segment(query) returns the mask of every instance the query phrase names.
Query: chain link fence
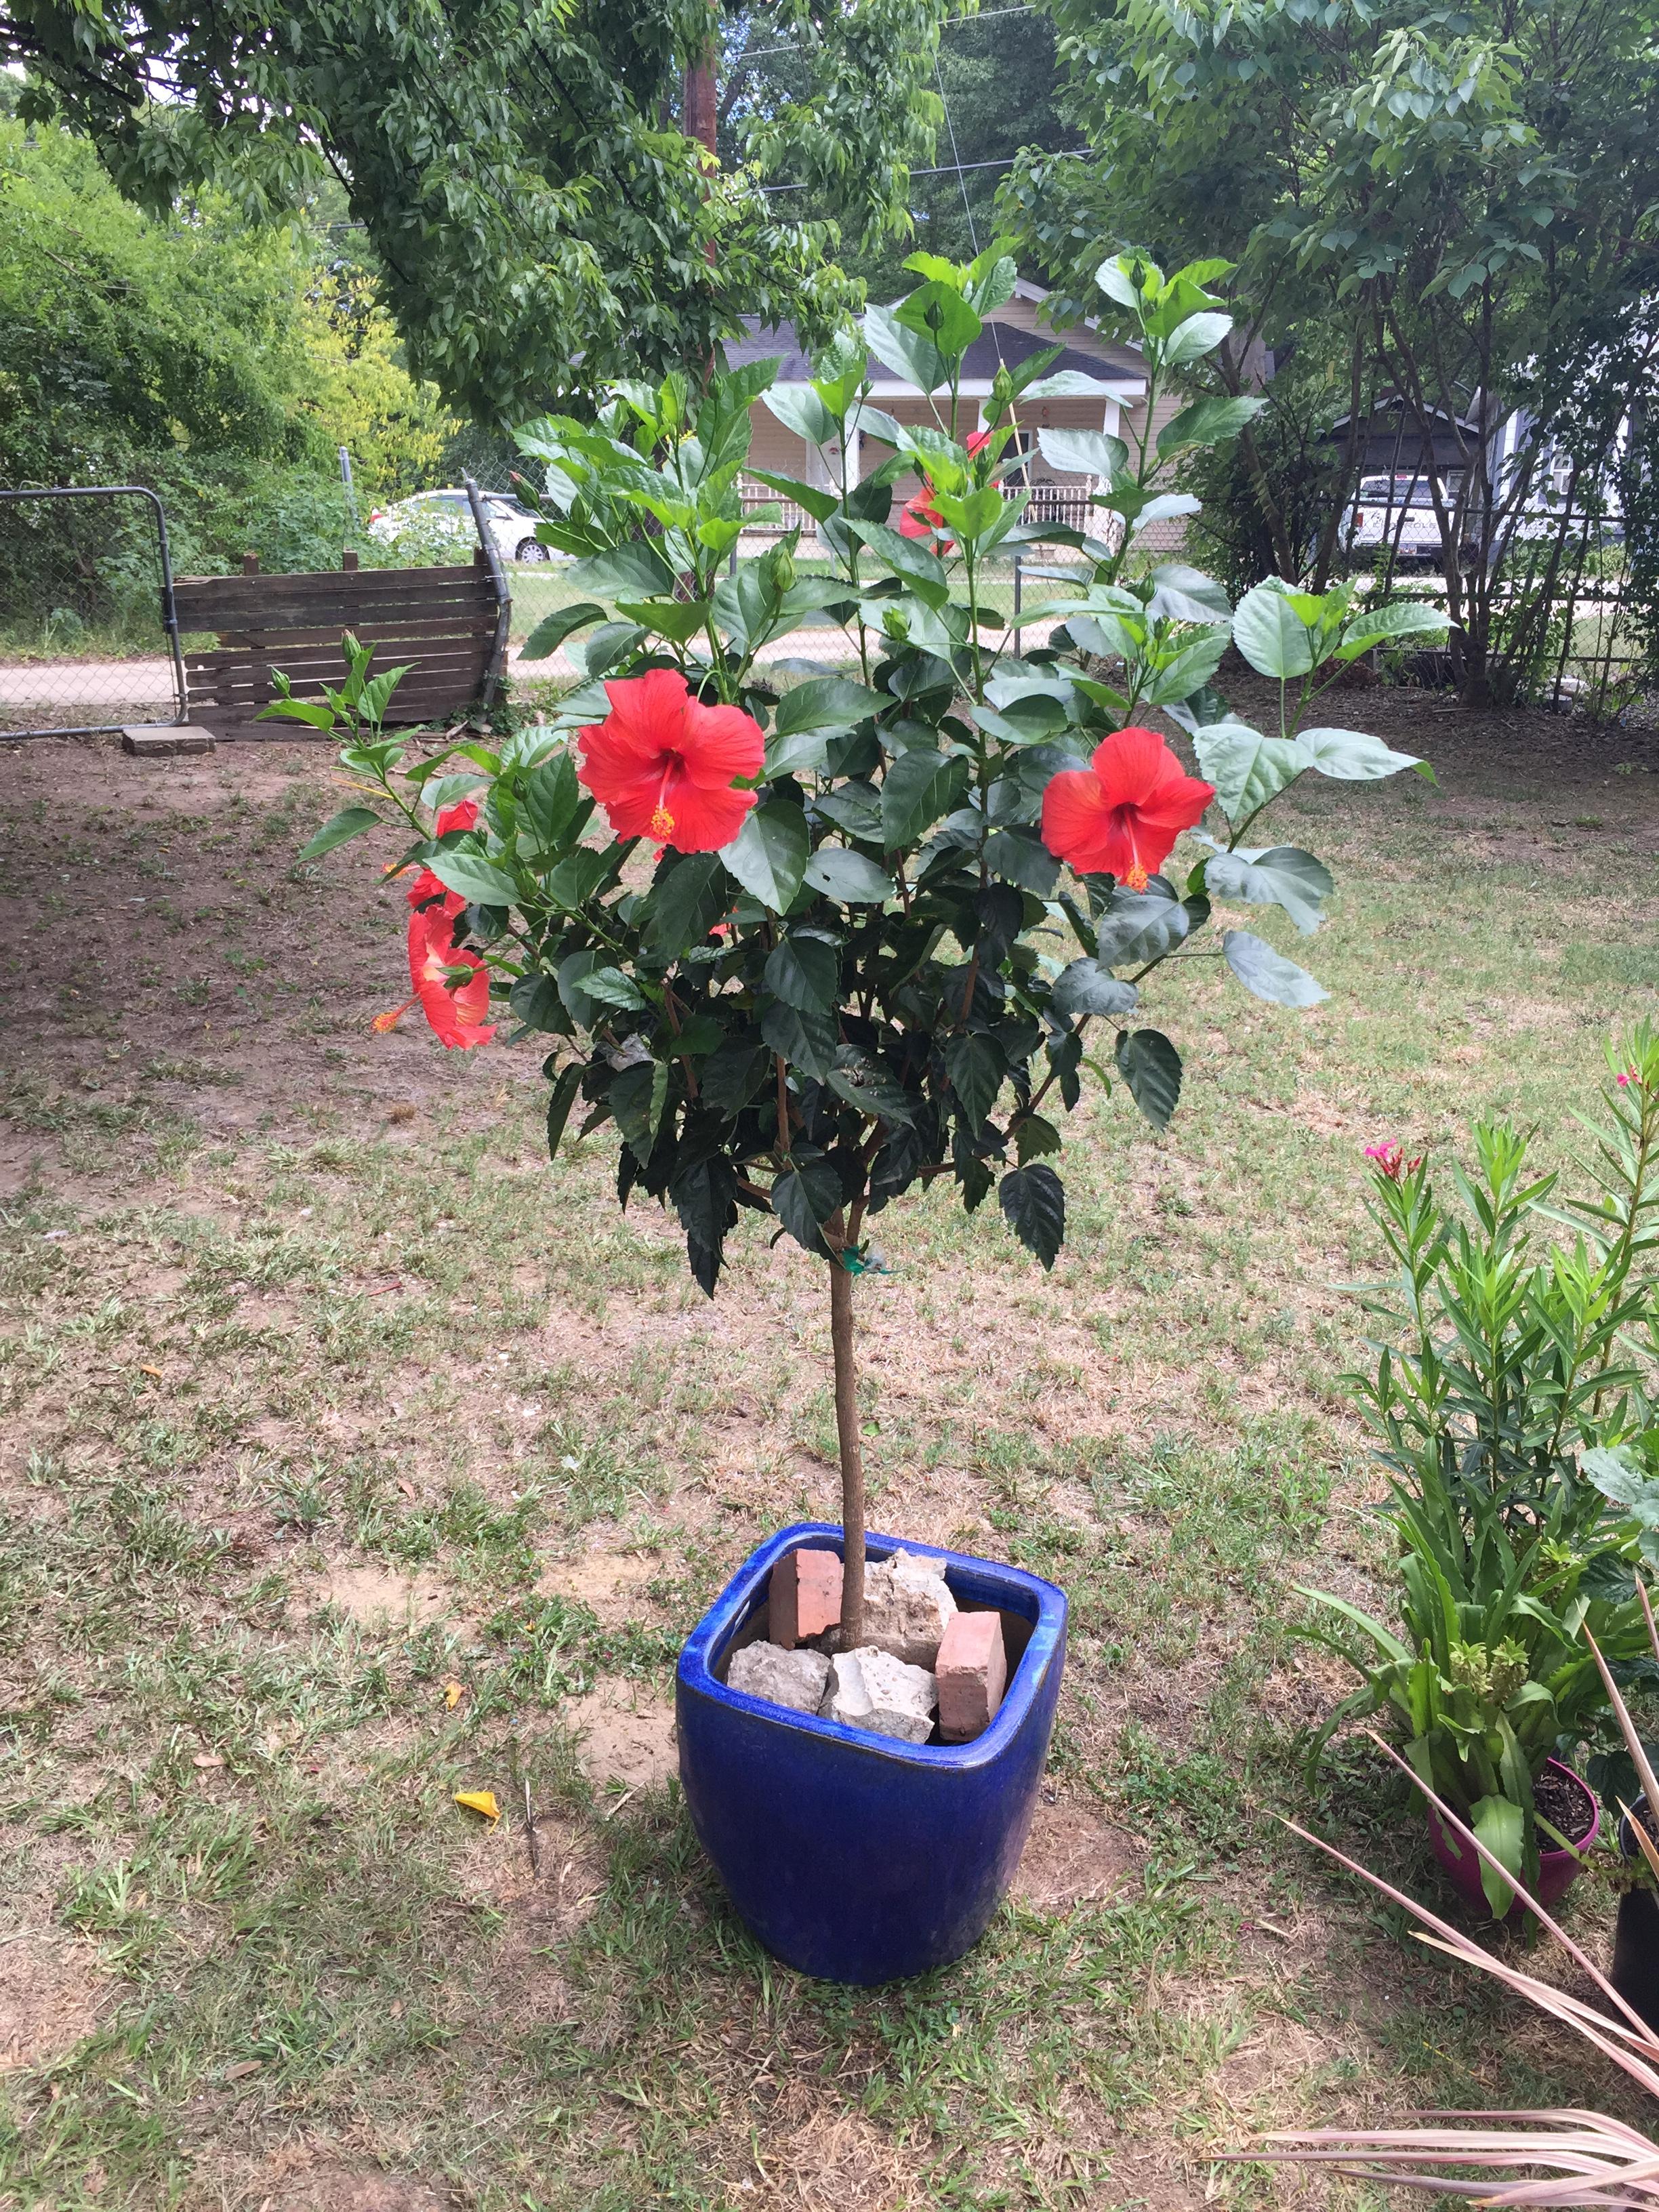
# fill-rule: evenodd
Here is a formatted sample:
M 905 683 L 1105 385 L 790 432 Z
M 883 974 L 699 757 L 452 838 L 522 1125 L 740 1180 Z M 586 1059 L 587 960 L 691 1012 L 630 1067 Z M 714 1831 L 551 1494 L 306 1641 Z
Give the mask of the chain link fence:
M 160 499 L 143 486 L 0 491 L 0 738 L 178 726 L 185 720 L 183 668 L 176 624 L 166 523 Z

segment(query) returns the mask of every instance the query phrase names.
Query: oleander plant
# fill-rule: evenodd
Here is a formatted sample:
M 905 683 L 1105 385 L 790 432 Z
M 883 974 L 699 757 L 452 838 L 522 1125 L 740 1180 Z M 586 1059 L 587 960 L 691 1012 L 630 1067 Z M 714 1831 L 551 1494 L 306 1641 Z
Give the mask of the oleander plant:
M 862 1601 L 863 1492 L 854 1392 L 852 1296 L 875 1216 L 901 1196 L 945 1181 L 971 1211 L 994 1195 L 1012 1235 L 1051 1268 L 1066 1231 L 1061 1127 L 1090 1085 L 1119 1090 L 1159 1130 L 1177 1107 L 1183 1071 L 1156 1010 L 1193 958 L 1220 959 L 1246 993 L 1294 1009 L 1326 995 L 1304 968 L 1214 909 L 1278 906 L 1304 936 L 1320 927 L 1334 882 L 1312 854 L 1261 839 L 1263 810 L 1304 774 L 1363 782 L 1423 765 L 1364 733 L 1312 721 L 1316 698 L 1361 653 L 1438 623 L 1422 605 L 1370 607 L 1346 586 L 1316 597 L 1271 580 L 1234 607 L 1212 579 L 1140 550 L 1146 524 L 1194 504 L 1158 483 L 1176 453 L 1234 436 L 1261 400 L 1197 398 L 1131 446 L 1105 432 L 1040 431 L 1051 465 L 1095 478 L 1097 533 L 1028 520 L 1020 408 L 1046 395 L 1099 390 L 1043 353 L 998 374 L 985 418 L 960 392 L 964 353 L 1014 285 L 1014 262 L 997 246 L 963 267 L 916 255 L 916 289 L 833 345 L 807 389 L 773 390 L 776 363 L 617 387 L 592 420 L 544 418 L 519 434 L 546 543 L 575 559 L 563 573 L 585 593 L 532 635 L 527 659 L 563 650 L 580 678 L 553 719 L 492 745 L 387 735 L 381 724 L 398 672 L 372 678 L 362 659 L 334 705 L 350 738 L 340 757 L 359 791 L 306 848 L 313 857 L 379 823 L 402 832 L 413 997 L 446 1045 L 469 1049 L 507 1031 L 546 1051 L 550 1152 L 571 1123 L 616 1131 L 618 1200 L 642 1193 L 677 1214 L 694 1279 L 712 1296 L 744 1213 L 783 1231 L 824 1268 L 830 1287 L 847 1546 L 845 1630 L 856 1642 Z M 1103 311 L 1142 348 L 1152 407 L 1228 337 L 1214 261 L 1166 275 L 1133 256 L 1102 265 Z M 738 486 L 757 398 L 819 453 L 823 485 L 769 477 L 816 525 L 746 558 Z M 1072 548 L 1081 594 L 1022 617 L 1053 634 L 1023 653 L 987 593 L 992 565 L 1044 540 Z M 1279 687 L 1276 727 L 1259 732 L 1231 714 L 1212 683 L 1229 642 Z M 871 401 L 873 365 L 932 398 L 929 423 L 902 425 Z M 1195 772 L 1144 718 L 1154 709 L 1189 744 Z M 855 477 L 848 454 L 880 456 Z

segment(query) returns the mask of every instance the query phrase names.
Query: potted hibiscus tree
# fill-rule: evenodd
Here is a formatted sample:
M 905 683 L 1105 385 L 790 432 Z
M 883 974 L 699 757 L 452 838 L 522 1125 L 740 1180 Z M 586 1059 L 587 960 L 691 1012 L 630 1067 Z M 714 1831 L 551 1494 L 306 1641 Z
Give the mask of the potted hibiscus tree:
M 1364 650 L 1436 618 L 1271 581 L 1234 608 L 1212 580 L 1137 550 L 1146 522 L 1193 504 L 1154 484 L 1176 453 L 1234 435 L 1259 400 L 1197 398 L 1132 448 L 1106 432 L 1040 432 L 1052 464 L 1096 478 L 1098 535 L 1028 521 L 1014 436 L 1024 403 L 1091 387 L 1043 354 L 998 374 L 985 414 L 960 393 L 964 353 L 1014 284 L 1014 263 L 996 247 L 964 267 L 915 256 L 916 289 L 831 347 L 807 392 L 772 391 L 775 363 L 619 389 L 592 421 L 550 417 L 520 432 L 551 544 L 576 559 L 563 573 L 583 593 L 531 636 L 527 660 L 563 649 L 580 678 L 550 723 L 438 752 L 365 726 L 341 756 L 362 796 L 312 842 L 314 854 L 378 822 L 403 831 L 415 1000 L 451 1048 L 482 1046 L 503 1029 L 546 1051 L 550 1152 L 569 1125 L 615 1130 L 619 1200 L 641 1193 L 678 1216 L 692 1275 L 713 1296 L 745 1213 L 794 1241 L 826 1283 L 842 1483 L 840 1521 L 780 1532 L 746 1564 L 688 1642 L 678 1682 L 682 1768 L 694 1820 L 741 1911 L 775 1952 L 811 1972 L 869 1982 L 939 1964 L 977 1937 L 1013 1871 L 1042 1767 L 1064 1652 L 1061 1593 L 1011 1568 L 871 1537 L 871 1575 L 935 1577 L 921 1602 L 999 1616 L 1007 1678 L 968 1741 L 900 1735 L 732 1686 L 733 1655 L 764 1621 L 773 1570 L 808 1550 L 838 1554 L 838 1620 L 820 1621 L 807 1672 L 866 1649 L 866 1529 L 855 1384 L 854 1303 L 876 1215 L 944 1182 L 970 1211 L 994 1197 L 1010 1233 L 1050 1269 L 1066 1233 L 1061 1127 L 1089 1085 L 1117 1087 L 1160 1130 L 1177 1106 L 1182 1062 L 1152 1011 L 1222 906 L 1279 908 L 1304 934 L 1319 927 L 1333 879 L 1301 848 L 1243 841 L 1273 798 L 1304 773 L 1364 781 L 1419 764 L 1363 732 L 1301 724 L 1322 684 Z M 1107 307 L 1142 346 L 1152 406 L 1227 334 L 1212 263 L 1172 275 L 1127 258 L 1099 271 Z M 819 452 L 819 483 L 767 479 L 813 518 L 811 557 L 795 535 L 744 558 L 738 486 L 757 397 Z M 988 592 L 994 562 L 1043 538 L 1075 548 L 1079 586 L 1048 643 L 1019 654 Z M 1311 975 L 1233 916 L 1215 950 L 1246 992 L 1292 1008 L 1325 995 Z M 1280 710 L 1265 732 L 1232 718 L 1209 684 L 1230 640 L 1279 686 Z M 872 403 L 872 361 L 933 401 L 928 424 L 903 426 Z M 1154 708 L 1189 739 L 1198 774 L 1144 718 Z M 1176 841 L 1208 821 L 1176 873 Z

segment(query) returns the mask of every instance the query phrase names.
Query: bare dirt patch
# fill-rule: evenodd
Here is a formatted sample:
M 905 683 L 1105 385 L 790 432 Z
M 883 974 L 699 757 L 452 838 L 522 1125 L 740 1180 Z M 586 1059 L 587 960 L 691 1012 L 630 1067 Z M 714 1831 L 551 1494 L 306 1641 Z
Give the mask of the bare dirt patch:
M 373 1565 L 348 1565 L 331 1568 L 313 1594 L 313 1604 L 331 1604 L 367 1626 L 379 1621 L 417 1626 L 442 1617 L 450 1610 L 450 1600 L 441 1577 L 422 1570 L 407 1575 Z
M 457 2200 L 407 2177 L 355 2168 L 326 2155 L 314 2160 L 311 2151 L 301 2145 L 276 2154 L 262 2174 L 246 2185 L 238 2205 L 247 2212 L 448 2212 Z
M 804 2094 L 787 2091 L 774 2115 L 774 2127 L 764 2155 L 766 2177 L 750 2197 L 746 2178 L 742 2201 L 769 2208 L 771 2212 L 897 2212 L 916 2202 L 915 2170 L 896 2145 L 860 2112 L 817 2103 L 804 2118 L 796 2118 Z
M 640 1591 L 659 1571 L 659 1562 L 647 1556 L 592 1551 L 574 1560 L 552 1563 L 544 1570 L 539 1586 L 545 1594 L 573 1600 L 587 1606 L 606 1626 L 617 1625 L 637 1617 L 641 1610 Z
M 1039 1802 L 1012 1888 L 1012 1894 L 1042 1911 L 1060 1911 L 1076 1905 L 1103 1901 L 1119 1890 L 1138 1870 L 1142 1856 L 1129 1836 L 1085 1806 L 1063 1802 L 1050 1805 Z
M 678 1770 L 672 1702 L 637 1681 L 617 1680 L 601 1683 L 595 1690 L 565 1705 L 560 1716 L 580 1738 L 578 1757 L 584 1770 L 596 1784 L 620 1784 L 628 1790 L 659 1788 Z
M 104 1985 L 90 1947 L 40 1934 L 11 1939 L 0 1945 L 0 2074 L 48 2063 L 64 2056 L 96 2027 Z

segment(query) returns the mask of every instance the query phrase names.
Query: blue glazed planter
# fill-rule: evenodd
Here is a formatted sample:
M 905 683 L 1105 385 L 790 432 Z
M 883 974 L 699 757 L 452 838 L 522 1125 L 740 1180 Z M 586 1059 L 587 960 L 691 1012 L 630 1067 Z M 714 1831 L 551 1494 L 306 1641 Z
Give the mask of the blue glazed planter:
M 726 1686 L 725 1661 L 766 1602 L 770 1570 L 781 1556 L 801 1546 L 841 1551 L 838 1525 L 801 1522 L 779 1532 L 751 1554 L 689 1638 L 678 1666 L 677 1717 L 681 1775 L 695 1830 L 740 1915 L 769 1952 L 806 1975 L 867 1985 L 919 1974 L 958 1958 L 982 1935 L 1018 1866 L 1047 1756 L 1064 1662 L 1067 1601 L 1058 1587 L 1020 1570 L 876 1534 L 866 1540 L 872 1562 L 902 1550 L 939 1561 L 959 1606 L 1003 1612 L 1012 1676 L 999 1713 L 985 1734 L 966 1745 L 910 1745 L 783 1708 Z

